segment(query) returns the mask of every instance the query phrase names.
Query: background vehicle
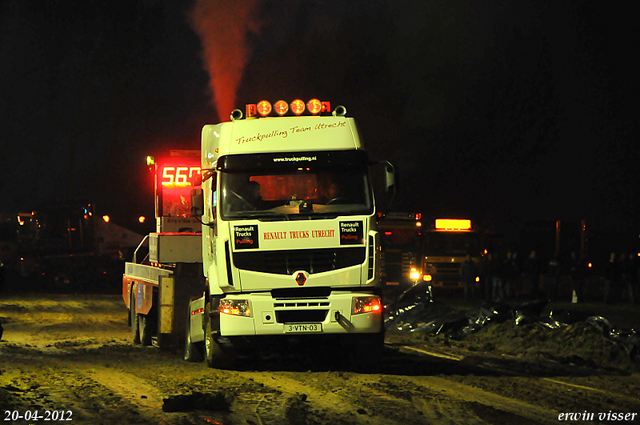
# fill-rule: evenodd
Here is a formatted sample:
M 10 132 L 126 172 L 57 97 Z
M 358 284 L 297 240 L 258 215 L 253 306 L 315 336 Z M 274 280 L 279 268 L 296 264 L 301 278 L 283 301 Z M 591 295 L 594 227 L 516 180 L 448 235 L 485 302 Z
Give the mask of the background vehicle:
M 430 225 L 424 226 L 423 237 L 423 266 L 426 275 L 426 279 L 431 281 L 434 289 L 446 290 L 459 289 L 463 287 L 460 274 L 460 266 L 468 253 L 476 263 L 480 265 L 483 243 L 483 234 L 474 227 L 470 219 L 439 218 L 434 220 Z
M 393 212 L 379 219 L 378 226 L 381 241 L 380 268 L 381 281 L 385 298 L 385 303 L 391 302 L 405 291 L 424 279 L 423 266 L 423 247 L 424 243 L 420 213 L 409 213 Z
M 16 272 L 20 275 L 20 279 L 26 279 L 32 289 L 62 292 L 74 291 L 111 292 L 117 290 L 122 264 L 120 260 L 120 253 L 136 246 L 142 235 L 96 216 L 92 202 L 70 201 L 41 205 L 32 212 L 16 214 L 15 238 Z
M 181 347 L 186 313 L 190 299 L 200 294 L 205 285 L 205 280 L 202 274 L 201 225 L 197 219 L 190 217 L 191 209 L 190 195 L 194 178 L 200 175 L 200 150 L 172 150 L 167 154 L 157 158 L 149 157 L 148 164 L 154 170 L 156 231 L 143 238 L 134 253 L 132 261 L 126 262 L 122 283 L 122 295 L 128 309 L 133 341 L 145 345 L 155 343 L 164 349 L 170 350 Z

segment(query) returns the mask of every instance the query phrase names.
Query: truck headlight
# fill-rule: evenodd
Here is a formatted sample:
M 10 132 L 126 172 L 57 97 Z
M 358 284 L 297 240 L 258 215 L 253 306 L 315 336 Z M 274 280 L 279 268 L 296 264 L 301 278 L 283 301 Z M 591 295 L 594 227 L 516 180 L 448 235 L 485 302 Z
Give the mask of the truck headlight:
M 421 273 L 417 271 L 418 270 L 414 267 L 412 267 L 410 271 L 410 276 L 411 280 L 419 280 L 421 275 Z
M 221 299 L 218 310 L 221 313 L 225 314 L 242 316 L 251 317 L 251 311 L 250 304 L 249 300 L 241 300 L 225 299 Z
M 382 312 L 382 307 L 381 302 L 379 297 L 375 296 L 369 296 L 365 297 L 357 297 L 354 299 L 353 310 L 353 314 L 369 313 L 374 312 Z

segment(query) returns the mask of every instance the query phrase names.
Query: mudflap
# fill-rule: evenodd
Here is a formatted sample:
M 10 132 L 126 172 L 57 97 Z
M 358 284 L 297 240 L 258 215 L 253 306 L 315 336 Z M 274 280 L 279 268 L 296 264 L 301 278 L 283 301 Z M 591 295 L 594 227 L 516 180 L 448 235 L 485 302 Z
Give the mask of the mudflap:
M 185 330 L 187 325 L 185 312 L 189 311 L 189 304 L 191 299 L 202 295 L 205 287 L 205 281 L 200 263 L 177 263 L 172 277 L 168 279 L 162 279 L 159 286 L 159 303 L 157 323 L 158 323 L 157 344 L 161 350 L 179 353 L 184 353 L 186 338 Z

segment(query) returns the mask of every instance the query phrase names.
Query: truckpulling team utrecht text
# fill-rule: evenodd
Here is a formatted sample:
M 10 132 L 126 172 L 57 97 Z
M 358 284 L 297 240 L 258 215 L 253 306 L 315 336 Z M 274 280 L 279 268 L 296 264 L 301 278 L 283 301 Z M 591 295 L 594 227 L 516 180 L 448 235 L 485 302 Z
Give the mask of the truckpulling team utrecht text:
M 254 136 L 248 137 L 243 136 L 236 139 L 237 144 L 241 144 L 256 141 L 261 141 L 268 138 L 277 137 L 287 138 L 290 133 L 297 133 L 306 132 L 314 130 L 320 130 L 337 128 L 346 126 L 346 122 L 336 122 L 329 124 L 323 123 L 319 123 L 312 127 L 311 126 L 305 127 L 294 126 L 287 130 L 274 130 L 268 133 L 258 133 Z

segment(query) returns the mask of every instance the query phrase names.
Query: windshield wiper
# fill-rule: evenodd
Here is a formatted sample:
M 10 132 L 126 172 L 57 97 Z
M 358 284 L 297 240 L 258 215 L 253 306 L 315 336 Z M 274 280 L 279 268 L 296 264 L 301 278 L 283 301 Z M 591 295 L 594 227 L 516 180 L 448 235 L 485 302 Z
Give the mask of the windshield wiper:
M 256 218 L 260 220 L 269 221 L 274 221 L 281 218 L 287 221 L 290 220 L 289 215 L 281 213 L 277 213 L 273 211 L 265 210 L 259 211 L 237 211 L 232 214 L 229 214 L 229 218 Z

